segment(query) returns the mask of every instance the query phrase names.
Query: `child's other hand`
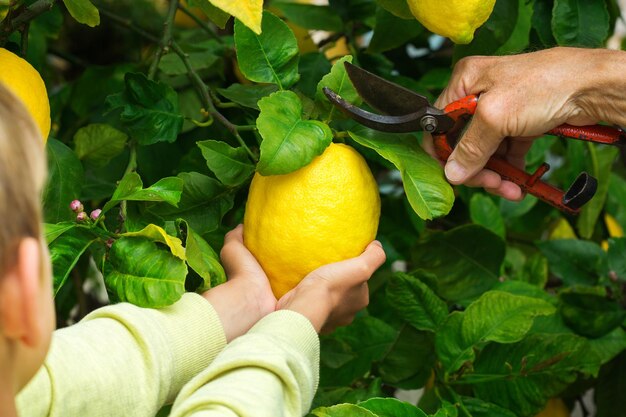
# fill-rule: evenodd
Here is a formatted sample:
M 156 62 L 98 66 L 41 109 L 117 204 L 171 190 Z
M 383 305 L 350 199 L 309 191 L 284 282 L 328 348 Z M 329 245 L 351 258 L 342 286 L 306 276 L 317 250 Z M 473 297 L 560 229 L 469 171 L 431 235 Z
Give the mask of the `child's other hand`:
M 325 265 L 315 270 L 308 275 L 293 289 L 286 294 L 278 301 L 277 309 L 288 309 L 301 313 L 310 320 L 317 332 L 329 332 L 338 326 L 346 325 L 351 323 L 356 313 L 368 305 L 369 299 L 368 280 L 372 275 L 385 261 L 386 257 L 380 241 L 373 241 L 360 256 L 336 263 Z
M 220 317 L 228 342 L 248 331 L 255 323 L 266 315 L 275 310 L 276 301 L 265 273 L 254 257 L 243 244 L 243 226 L 239 225 L 225 236 L 225 241 L 220 256 L 228 278 L 228 282 L 211 289 L 202 295 L 210 302 Z

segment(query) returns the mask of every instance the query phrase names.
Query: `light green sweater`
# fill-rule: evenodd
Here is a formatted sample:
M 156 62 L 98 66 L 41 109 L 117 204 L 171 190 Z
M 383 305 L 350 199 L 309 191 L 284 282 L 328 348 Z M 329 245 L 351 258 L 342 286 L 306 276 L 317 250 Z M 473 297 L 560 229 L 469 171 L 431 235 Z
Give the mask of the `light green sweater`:
M 144 309 L 128 304 L 119 304 L 102 308 L 90 314 L 78 324 L 55 332 L 50 350 L 44 365 L 33 379 L 16 397 L 20 417 L 98 417 L 102 416 L 129 417 L 153 417 L 162 406 L 175 400 L 171 416 L 243 416 L 259 417 L 302 416 L 308 411 L 317 388 L 319 363 L 319 340 L 310 322 L 298 313 L 284 310 L 275 312 L 262 319 L 246 334 L 226 345 L 224 333 L 218 317 L 211 305 L 198 294 L 186 294 L 171 307 L 158 310 Z

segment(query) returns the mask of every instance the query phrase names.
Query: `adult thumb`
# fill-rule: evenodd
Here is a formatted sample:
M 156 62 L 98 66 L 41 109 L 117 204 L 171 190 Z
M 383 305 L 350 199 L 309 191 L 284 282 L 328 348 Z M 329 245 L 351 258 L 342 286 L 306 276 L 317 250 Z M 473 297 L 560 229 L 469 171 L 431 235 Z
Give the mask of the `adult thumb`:
M 457 144 L 447 161 L 445 168 L 445 173 L 448 180 L 453 184 L 462 184 L 474 176 L 481 170 L 482 170 L 489 159 L 497 150 L 504 137 L 498 134 L 498 130 L 485 120 L 481 113 L 477 111 L 466 131 Z

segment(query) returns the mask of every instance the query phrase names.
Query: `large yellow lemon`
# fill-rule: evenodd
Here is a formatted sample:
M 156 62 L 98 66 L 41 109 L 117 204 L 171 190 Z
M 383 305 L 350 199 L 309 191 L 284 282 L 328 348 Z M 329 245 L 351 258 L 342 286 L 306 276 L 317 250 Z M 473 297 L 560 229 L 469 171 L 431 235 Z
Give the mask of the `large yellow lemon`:
M 336 262 L 360 255 L 366 247 L 376 236 L 380 212 L 380 199 L 376 182 L 368 166 L 362 156 L 352 148 L 343 144 L 331 144 L 322 155 L 318 156 L 308 165 L 290 174 L 271 176 L 255 175 L 251 185 L 244 218 L 244 243 L 257 259 L 267 274 L 275 296 L 279 298 L 299 283 L 308 273 L 325 264 Z
M 4 83 L 23 103 L 35 121 L 45 141 L 50 131 L 51 124 L 50 113 L 50 107 L 47 93 L 45 85 L 39 73 L 25 60 L 3 48 L 0 48 L 0 82 Z
M 432 32 L 451 39 L 454 43 L 465 44 L 472 42 L 475 30 L 487 21 L 493 10 L 495 4 L 495 0 L 449 0 L 445 1 L 437 0 L 408 0 L 408 4 L 412 13 L 420 23 Z

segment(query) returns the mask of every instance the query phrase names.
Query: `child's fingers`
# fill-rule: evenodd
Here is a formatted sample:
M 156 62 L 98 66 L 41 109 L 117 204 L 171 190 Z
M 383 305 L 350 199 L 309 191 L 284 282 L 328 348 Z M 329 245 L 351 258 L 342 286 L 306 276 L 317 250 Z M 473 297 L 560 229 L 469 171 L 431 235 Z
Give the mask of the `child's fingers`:
M 248 271 L 252 268 L 259 268 L 258 263 L 254 257 L 244 245 L 243 242 L 243 226 L 240 224 L 234 229 L 227 233 L 225 237 L 224 245 L 220 253 L 220 257 L 223 265 L 226 272 L 227 276 L 232 276 L 237 275 L 237 272 Z
M 342 286 L 348 287 L 359 284 L 364 281 L 367 281 L 371 276 L 386 260 L 386 256 L 381 243 L 376 240 L 368 245 L 362 254 L 354 258 L 326 265 L 311 273 L 330 281 L 339 279 Z

